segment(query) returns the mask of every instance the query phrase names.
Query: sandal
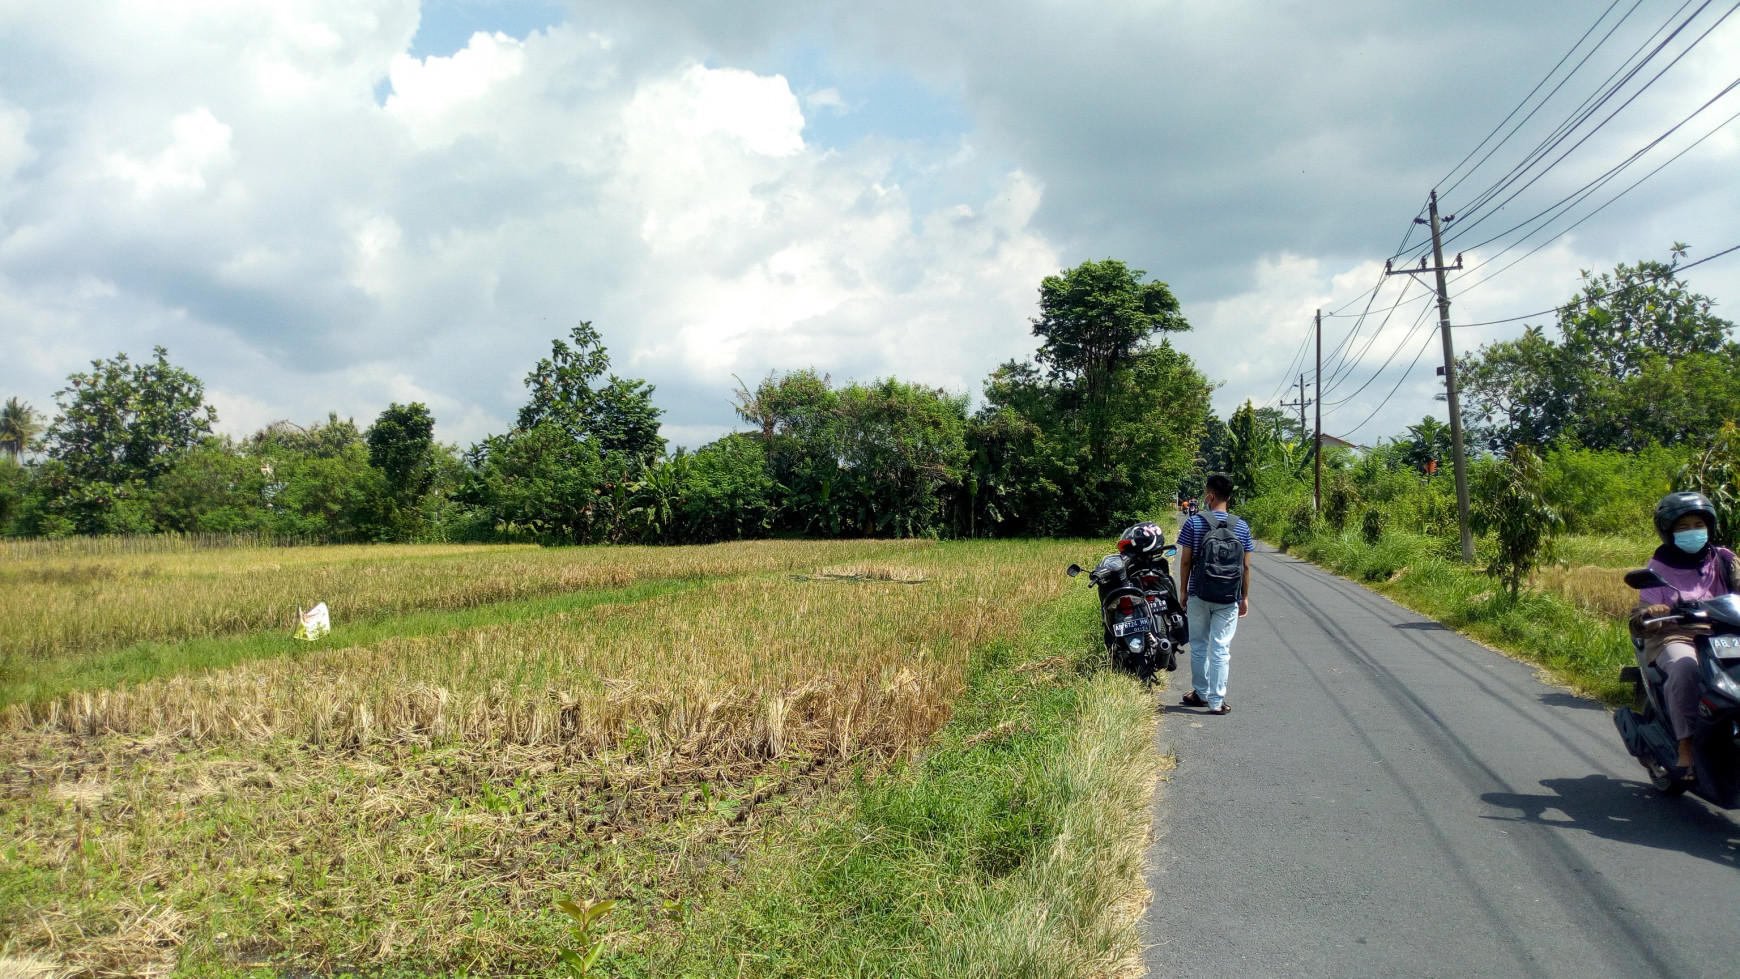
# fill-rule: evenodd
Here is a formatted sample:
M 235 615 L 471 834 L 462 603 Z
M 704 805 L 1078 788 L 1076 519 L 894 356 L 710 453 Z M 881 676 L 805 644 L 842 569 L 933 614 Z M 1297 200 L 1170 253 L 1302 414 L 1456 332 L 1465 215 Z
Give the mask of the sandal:
M 1208 713 L 1216 715 L 1225 715 L 1230 713 L 1230 701 L 1223 700 L 1222 704 L 1217 708 L 1209 710 Z
M 1193 690 L 1182 698 L 1181 704 L 1188 707 L 1203 708 L 1207 708 L 1207 702 Z

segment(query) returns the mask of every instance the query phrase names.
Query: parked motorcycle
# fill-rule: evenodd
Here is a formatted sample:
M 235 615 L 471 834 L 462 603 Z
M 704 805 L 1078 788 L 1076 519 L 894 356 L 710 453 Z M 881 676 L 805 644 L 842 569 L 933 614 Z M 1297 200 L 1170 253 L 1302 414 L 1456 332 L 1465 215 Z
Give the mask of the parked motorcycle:
M 1108 554 L 1087 576 L 1098 591 L 1102 614 L 1103 640 L 1112 663 L 1151 684 L 1157 672 L 1177 670 L 1177 653 L 1188 644 L 1188 627 L 1167 560 L 1176 554 L 1176 546 L 1165 546 L 1151 557 L 1144 555 Z M 1072 578 L 1084 573 L 1080 565 L 1070 564 L 1065 572 Z
M 1725 809 L 1740 808 L 1740 597 L 1727 595 L 1701 601 L 1685 600 L 1675 603 L 1672 614 L 1644 622 L 1647 626 L 1669 621 L 1696 627 L 1695 645 L 1702 688 L 1692 741 L 1695 783 L 1674 777 L 1679 752 L 1665 705 L 1665 673 L 1645 660 L 1643 637 L 1634 634 L 1632 640 L 1638 665 L 1622 669 L 1621 679 L 1634 683 L 1642 713 L 1625 706 L 1616 711 L 1613 719 L 1630 753 L 1644 763 L 1655 789 L 1667 795 L 1677 795 L 1688 790 Z M 1633 589 L 1668 587 L 1662 577 L 1651 568 L 1627 572 L 1624 582 Z

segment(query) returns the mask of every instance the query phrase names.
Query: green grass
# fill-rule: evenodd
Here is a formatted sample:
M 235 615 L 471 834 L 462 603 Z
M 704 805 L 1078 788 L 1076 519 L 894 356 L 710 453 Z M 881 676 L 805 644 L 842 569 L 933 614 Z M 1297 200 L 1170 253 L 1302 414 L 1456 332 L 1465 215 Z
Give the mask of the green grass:
M 834 806 L 778 828 L 779 840 L 750 861 L 741 880 L 702 904 L 680 929 L 611 959 L 608 974 L 630 976 L 997 976 L 1074 977 L 1106 974 L 1135 955 L 1152 786 L 1159 767 L 1152 740 L 1156 716 L 1153 697 L 1132 679 L 1101 669 L 1092 596 L 1086 590 L 1034 613 L 1024 635 L 976 651 L 955 714 L 925 753 L 873 778 L 861 775 Z
M 1513 598 L 1495 579 L 1454 559 L 1456 542 L 1396 531 L 1386 532 L 1374 546 L 1361 539 L 1357 530 L 1319 530 L 1288 550 L 1335 573 L 1359 581 L 1403 605 L 1485 643 L 1544 668 L 1556 681 L 1612 705 L 1631 703 L 1632 687 L 1617 680 L 1620 669 L 1634 662 L 1624 623 L 1578 607 L 1556 593 L 1526 589 Z M 1568 538 L 1561 543 L 1560 556 L 1582 564 L 1624 564 L 1636 560 L 1639 543 L 1626 537 Z
M 698 579 L 647 580 L 619 588 L 596 589 L 454 609 L 422 611 L 336 623 L 333 632 L 315 641 L 300 641 L 279 630 L 169 642 L 140 642 L 115 651 L 37 660 L 14 658 L 0 675 L 0 705 L 44 702 L 71 692 L 104 689 L 153 679 L 231 666 L 242 662 L 327 649 L 366 645 L 387 639 L 429 636 L 495 624 L 521 621 L 574 612 L 610 603 L 631 603 L 698 587 L 706 582 Z

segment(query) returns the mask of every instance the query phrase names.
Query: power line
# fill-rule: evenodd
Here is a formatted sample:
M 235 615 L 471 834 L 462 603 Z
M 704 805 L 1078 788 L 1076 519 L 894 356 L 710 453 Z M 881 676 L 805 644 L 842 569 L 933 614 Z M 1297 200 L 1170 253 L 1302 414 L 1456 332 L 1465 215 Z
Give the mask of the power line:
M 1631 53 L 1575 107 L 1525 154 L 1522 159 L 1457 211 L 1464 215 L 1471 215 L 1512 182 L 1530 169 L 1581 126 L 1612 98 L 1680 32 L 1713 1 L 1707 0 L 1653 49 L 1645 52 L 1660 34 L 1674 23 L 1693 0 L 1686 0 Z
M 1524 315 L 1494 320 L 1460 324 L 1455 324 L 1455 328 L 1468 328 L 1502 324 L 1531 319 L 1550 314 L 1558 314 L 1569 311 L 1592 301 L 1586 298 L 1559 306 Z M 1653 276 L 1630 284 L 1622 289 L 1608 295 L 1675 277 L 1680 273 L 1715 259 L 1740 250 L 1740 243 L 1696 261 L 1674 267 L 1667 273 Z
M 1538 243 L 1523 255 L 1458 292 L 1459 297 L 1485 284 L 1533 255 L 1597 215 L 1723 128 L 1740 118 L 1739 111 L 1692 143 L 1574 222 L 1548 238 Z M 1469 277 L 1513 248 L 1528 240 L 1536 232 L 1532 232 L 1507 247 L 1475 264 L 1457 277 L 1457 281 Z
M 1464 235 L 1525 191 L 1579 148 L 1620 113 L 1628 107 L 1709 35 L 1714 30 L 1736 11 L 1740 9 L 1740 2 L 1738 2 L 1695 39 L 1671 61 L 1599 123 L 1587 132 L 1553 161 L 1520 186 L 1494 208 L 1479 216 L 1471 223 L 1459 223 L 1458 230 L 1445 241 L 1452 242 Z M 1711 0 L 1706 0 L 1706 4 L 1698 9 L 1686 23 L 1697 16 Z M 1570 133 L 1566 133 L 1560 140 L 1555 142 L 1554 147 L 1564 139 L 1569 137 Z M 1673 38 L 1671 34 L 1668 39 L 1664 39 L 1663 46 Z M 1676 29 L 1675 34 L 1684 27 L 1683 23 L 1681 29 Z M 1607 100 L 1603 99 L 1601 105 Z
M 1473 245 L 1467 246 L 1462 250 L 1469 251 L 1480 248 L 1537 221 L 1550 220 L 1561 215 L 1610 182 L 1622 172 L 1718 101 L 1740 87 L 1740 77 L 1737 77 L 1699 107 L 1619 163 L 1542 210 L 1507 229 Z M 1733 120 L 1729 118 L 1666 162 L 1671 162 Z M 1658 167 L 1643 179 L 1662 169 Z
M 1475 172 L 1548 102 L 1582 67 L 1640 5 L 1644 0 L 1637 0 L 1634 4 L 1584 56 L 1572 70 L 1521 120 L 1472 167 L 1443 191 L 1447 196 Z M 1529 102 L 1588 38 L 1621 0 L 1613 0 L 1577 41 L 1488 135 L 1437 182 L 1441 184 L 1452 176 L 1488 142 Z
M 1398 379 L 1396 383 L 1382 401 L 1357 425 L 1345 431 L 1343 438 L 1347 438 L 1362 428 L 1376 417 L 1395 395 L 1417 365 L 1424 352 L 1430 345 L 1432 338 L 1432 333 L 1428 331 L 1424 341 L 1421 345 L 1414 359 Z

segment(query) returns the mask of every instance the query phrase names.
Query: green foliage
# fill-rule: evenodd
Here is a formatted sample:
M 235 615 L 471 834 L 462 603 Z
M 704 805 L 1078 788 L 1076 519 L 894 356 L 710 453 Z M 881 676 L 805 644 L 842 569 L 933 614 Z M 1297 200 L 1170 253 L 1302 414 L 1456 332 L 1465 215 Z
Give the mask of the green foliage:
M 395 402 L 380 414 L 366 435 L 370 463 L 382 472 L 389 490 L 397 499 L 409 501 L 419 498 L 430 489 L 435 475 L 433 434 L 434 419 L 426 406 L 420 403 L 401 406 Z
M 14 463 L 18 462 L 22 454 L 29 451 L 36 438 L 43 430 L 40 415 L 27 403 L 16 397 L 11 397 L 0 408 L 0 450 Z
M 1376 546 L 1384 537 L 1384 515 L 1381 509 L 1374 507 L 1363 510 L 1360 523 L 1360 537 L 1368 545 Z
M 168 470 L 177 456 L 210 435 L 216 411 L 203 403 L 203 385 L 197 378 L 168 362 L 166 349 L 156 346 L 152 362 L 133 365 L 124 352 L 109 360 L 92 361 L 92 372 L 71 374 L 68 387 L 55 394 L 60 413 L 46 432 L 49 455 L 62 464 L 73 479 L 119 487 L 136 481 L 147 483 Z
M 1512 595 L 1516 595 L 1522 583 L 1550 549 L 1552 536 L 1565 525 L 1558 509 L 1550 504 L 1545 496 L 1542 469 L 1538 456 L 1527 445 L 1516 445 L 1502 463 L 1484 470 L 1471 516 L 1475 532 L 1492 535 L 1495 546 L 1487 571 L 1500 578 Z
M 1265 454 L 1273 439 L 1272 432 L 1260 424 L 1252 403 L 1248 400 L 1228 418 L 1227 426 L 1229 449 L 1227 455 L 1227 474 L 1234 483 L 1235 503 L 1256 494 L 1259 474 Z
M 526 431 L 542 425 L 555 425 L 576 440 L 589 439 L 600 454 L 617 452 L 636 457 L 664 451 L 665 442 L 659 435 L 660 410 L 650 401 L 654 388 L 643 381 L 609 376 L 601 388 L 598 384 L 611 364 L 600 333 L 584 320 L 571 331 L 572 347 L 560 338 L 553 341 L 551 357 L 540 360 L 524 381 L 532 396 L 519 413 L 517 428 Z
M 1323 516 L 1331 527 L 1338 531 L 1345 528 L 1362 502 L 1361 493 L 1353 478 L 1344 470 L 1337 469 L 1327 471 L 1323 495 Z
M 1740 414 L 1740 349 L 1730 340 L 1733 324 L 1712 314 L 1713 299 L 1690 292 L 1674 272 L 1685 248 L 1676 244 L 1668 264 L 1647 261 L 1596 276 L 1585 271 L 1581 291 L 1559 315 L 1556 340 L 1534 325 L 1518 339 L 1486 345 L 1458 362 L 1464 409 L 1479 441 L 1498 452 L 1518 443 L 1547 445 L 1566 435 L 1591 448 L 1633 450 L 1697 439 Z
M 1165 343 L 1137 352 L 1109 381 L 1101 408 L 1089 411 L 1087 393 L 1078 385 L 1047 377 L 1031 364 L 1007 363 L 994 372 L 985 385 L 986 406 L 977 414 L 971 439 L 976 463 L 983 466 L 977 491 L 985 519 L 997 535 L 1101 535 L 1169 508 L 1181 481 L 1191 472 L 1208 408 L 1209 385 L 1187 356 Z
M 567 429 L 555 423 L 539 423 L 530 428 L 487 439 L 471 450 L 468 478 L 460 493 L 462 500 L 490 521 L 497 531 L 511 537 L 517 533 L 570 543 L 584 543 L 595 539 L 597 499 L 603 491 L 604 462 L 596 446 L 589 440 L 575 439 Z
M 1111 259 L 1099 262 L 1090 261 L 1042 280 L 1040 291 L 1040 317 L 1033 322 L 1033 333 L 1042 340 L 1036 360 L 1048 369 L 1049 380 L 1079 391 L 1089 406 L 1101 406 L 1109 394 L 1114 376 L 1145 348 L 1156 333 L 1188 331 L 1189 327 L 1166 283 L 1142 281 L 1146 272 L 1128 268 L 1123 262 Z
M 616 902 L 612 900 L 590 901 L 578 904 L 570 900 L 558 900 L 555 906 L 570 919 L 569 935 L 575 946 L 558 949 L 558 957 L 567 975 L 575 979 L 583 979 L 591 973 L 605 946 L 603 936 L 594 934 L 599 921 L 612 910 Z
M 1728 422 L 1718 431 L 1704 451 L 1691 459 L 1674 477 L 1674 489 L 1699 491 L 1710 499 L 1717 513 L 1718 523 L 1711 536 L 1720 545 L 1733 547 L 1740 538 L 1740 489 L 1740 427 Z
M 777 487 L 768 472 L 761 439 L 750 433 L 734 433 L 701 447 L 690 457 L 682 483 L 673 536 L 678 542 L 697 543 L 758 537 L 771 530 L 777 504 Z
M 986 381 L 986 408 L 969 418 L 969 396 L 889 378 L 837 387 L 812 369 L 770 375 L 754 390 L 738 390 L 738 414 L 756 430 L 732 435 L 693 452 L 666 454 L 651 385 L 614 376 L 600 333 L 582 321 L 527 373 L 528 398 L 512 430 L 475 443 L 463 456 L 435 441 L 435 421 L 425 404 L 391 404 L 365 431 L 335 415 L 310 427 L 280 421 L 241 441 L 214 437 L 200 382 L 156 352 L 156 361 L 135 367 L 123 355 L 70 378 L 47 442 L 50 457 L 9 475 L 0 488 L 0 531 L 50 536 L 72 534 L 227 533 L 358 540 L 522 539 L 557 543 L 714 541 L 776 533 L 863 536 L 1102 534 L 1164 511 L 1196 463 L 1205 430 L 1226 431 L 1207 409 L 1210 386 L 1188 357 L 1155 337 L 1188 328 L 1168 287 L 1114 260 L 1087 263 L 1043 280 L 1034 332 L 1042 341 L 1034 363 L 1004 365 Z M 14 401 L 0 417 L 0 447 L 16 457 L 30 441 L 28 407 Z
M 9 459 L 0 459 L 0 535 L 7 533 L 12 526 L 29 492 L 31 482 L 30 471 L 16 462 Z
M 1434 464 L 1440 467 L 1448 464 L 1451 459 L 1453 444 L 1450 426 L 1431 416 L 1425 416 L 1419 424 L 1408 426 L 1406 438 L 1396 441 L 1399 463 L 1424 474 Z

